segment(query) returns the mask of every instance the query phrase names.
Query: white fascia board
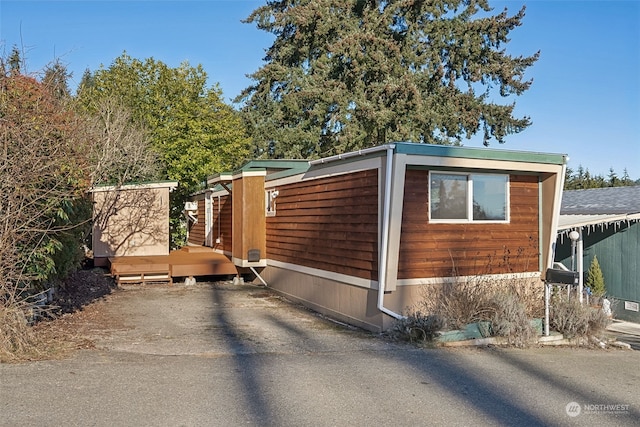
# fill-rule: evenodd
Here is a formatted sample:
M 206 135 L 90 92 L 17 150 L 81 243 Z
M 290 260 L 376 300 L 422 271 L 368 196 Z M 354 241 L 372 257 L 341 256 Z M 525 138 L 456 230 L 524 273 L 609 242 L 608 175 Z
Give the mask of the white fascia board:
M 90 193 L 104 192 L 118 190 L 139 190 L 150 189 L 165 188 L 169 188 L 170 191 L 178 187 L 178 181 L 166 181 L 164 182 L 143 183 L 137 184 L 124 184 L 120 186 L 110 185 L 94 187 L 89 190 Z
M 559 219 L 558 232 L 566 231 L 571 229 L 594 225 L 609 223 L 631 221 L 636 221 L 640 220 L 640 213 L 633 214 L 610 214 L 588 215 L 571 214 L 567 215 L 560 215 Z
M 495 171 L 515 171 L 541 173 L 561 173 L 562 169 L 562 165 L 535 163 L 520 162 L 500 160 L 459 158 L 447 157 L 408 155 L 407 166 L 431 166 L 447 168 L 484 169 Z
M 216 176 L 207 180 L 207 185 L 209 186 L 213 186 L 218 183 L 223 182 L 229 182 L 233 179 L 233 175 L 229 173 L 224 173 Z
M 259 170 L 257 171 L 241 171 L 237 173 L 232 176 L 233 180 L 245 177 L 266 176 L 267 173 L 266 170 Z

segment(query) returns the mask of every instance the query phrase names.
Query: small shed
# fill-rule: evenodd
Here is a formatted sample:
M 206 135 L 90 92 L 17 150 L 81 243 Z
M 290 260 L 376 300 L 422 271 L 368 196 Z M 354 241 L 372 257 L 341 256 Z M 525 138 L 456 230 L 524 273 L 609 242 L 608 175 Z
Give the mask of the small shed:
M 566 155 L 408 143 L 399 142 L 307 162 L 274 160 L 254 161 L 234 173 L 218 175 L 209 180 L 209 189 L 192 197 L 198 208 L 191 224 L 189 242 L 209 245 L 233 258 L 237 266 L 251 268 L 273 289 L 320 312 L 373 331 L 389 329 L 400 314 L 419 300 L 427 287 L 455 279 L 465 280 L 478 275 L 525 278 L 542 289 L 543 272 L 552 264 L 566 159 Z M 249 177 L 256 179 L 249 193 L 245 180 Z
M 570 268 L 572 263 L 572 243 L 567 234 L 574 230 L 579 232 L 583 255 L 581 260 L 582 276 L 586 279 L 586 272 L 596 255 L 605 280 L 608 297 L 614 301 L 613 307 L 614 317 L 640 323 L 640 186 L 569 190 L 563 193 L 561 212 L 559 222 L 555 259 Z
M 163 181 L 161 182 L 131 183 L 119 186 L 107 185 L 96 186 L 91 191 L 93 206 L 93 220 L 92 248 L 95 266 L 108 266 L 110 257 L 137 256 L 156 256 L 169 254 L 169 198 L 170 192 L 179 185 L 174 181 Z

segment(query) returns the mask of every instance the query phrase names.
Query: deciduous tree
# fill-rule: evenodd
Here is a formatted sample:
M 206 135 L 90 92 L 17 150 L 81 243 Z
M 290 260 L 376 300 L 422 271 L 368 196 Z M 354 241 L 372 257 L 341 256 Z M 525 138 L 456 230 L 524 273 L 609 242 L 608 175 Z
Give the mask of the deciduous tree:
M 207 87 L 207 76 L 201 66 L 192 67 L 187 62 L 174 69 L 150 57 L 144 61 L 132 58 L 125 53 L 113 61 L 110 66 L 84 75 L 78 93 L 78 99 L 87 111 L 96 113 L 100 103 L 106 99 L 114 100 L 131 112 L 131 123 L 148 132 L 151 145 L 160 158 L 164 178 L 178 181 L 180 185 L 172 198 L 172 233 L 175 245 L 179 244 L 182 206 L 187 195 L 199 186 L 209 174 L 233 169 L 246 160 L 249 154 L 249 142 L 244 125 L 238 113 L 222 101 L 222 93 L 217 86 Z
M 152 145 L 161 157 L 167 178 L 180 181 L 181 185 L 191 189 L 200 184 L 207 175 L 229 169 L 243 162 L 248 154 L 248 139 L 239 116 L 233 109 L 222 101 L 222 95 L 217 86 L 207 88 L 207 76 L 201 66 L 192 67 L 187 62 L 174 69 L 159 61 L 149 58 L 143 61 L 132 58 L 125 53 L 114 60 L 108 68 L 102 68 L 89 75 L 83 76 L 84 86 L 79 87 L 79 101 L 90 111 L 96 111 L 99 101 L 110 98 L 118 101 L 131 112 L 131 122 L 148 131 Z

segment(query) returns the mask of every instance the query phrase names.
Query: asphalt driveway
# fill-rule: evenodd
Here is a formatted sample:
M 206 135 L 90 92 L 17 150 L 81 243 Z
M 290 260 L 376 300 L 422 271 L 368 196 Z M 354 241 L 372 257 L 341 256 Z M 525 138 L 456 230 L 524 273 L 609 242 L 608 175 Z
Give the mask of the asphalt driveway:
M 597 350 L 562 348 L 500 349 L 419 349 L 339 324 L 283 300 L 264 287 L 221 283 L 213 284 L 136 287 L 119 290 L 100 304 L 101 313 L 109 328 L 86 328 L 97 348 L 79 351 L 65 360 L 36 362 L 17 365 L 0 365 L 0 426 L 203 426 L 263 425 L 268 426 L 359 426 L 382 425 L 419 426 L 442 425 L 582 425 L 605 426 L 640 425 L 640 352 L 627 350 Z

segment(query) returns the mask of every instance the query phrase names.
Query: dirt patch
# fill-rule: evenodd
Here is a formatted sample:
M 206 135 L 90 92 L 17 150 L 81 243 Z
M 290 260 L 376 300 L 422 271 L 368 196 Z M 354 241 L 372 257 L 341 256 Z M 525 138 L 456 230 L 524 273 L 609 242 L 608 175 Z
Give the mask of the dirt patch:
M 71 275 L 60 286 L 55 294 L 52 302 L 42 310 L 42 316 L 28 333 L 32 336 L 33 348 L 21 355 L 14 355 L 10 358 L 1 358 L 5 362 L 15 362 L 35 360 L 57 359 L 66 357 L 72 352 L 78 349 L 88 349 L 96 347 L 94 337 L 103 334 L 107 331 L 122 327 L 122 320 L 106 313 L 105 309 L 108 304 L 108 299 L 115 296 L 119 292 L 116 288 L 113 279 L 101 269 L 79 270 Z
M 77 311 L 86 305 L 95 301 L 111 293 L 116 287 L 115 280 L 104 270 L 96 268 L 89 270 L 80 270 L 73 273 L 61 284 L 55 295 L 52 304 L 57 312 L 57 314 L 68 313 L 72 313 Z

